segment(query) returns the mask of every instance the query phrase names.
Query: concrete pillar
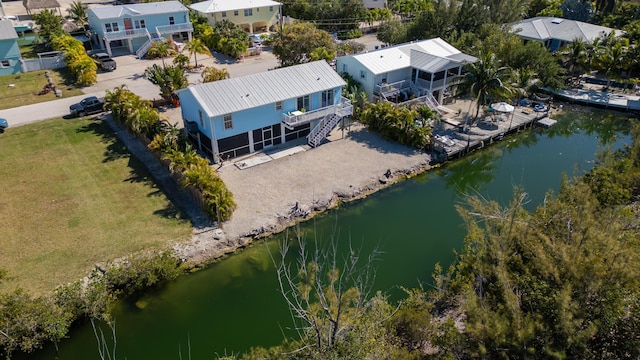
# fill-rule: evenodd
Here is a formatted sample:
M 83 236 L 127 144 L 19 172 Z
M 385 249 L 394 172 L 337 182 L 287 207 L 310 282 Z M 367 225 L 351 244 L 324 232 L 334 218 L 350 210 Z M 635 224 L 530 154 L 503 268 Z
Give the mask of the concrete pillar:
M 191 41 L 192 39 L 192 32 L 188 32 L 188 41 Z
M 128 45 L 130 53 L 135 53 L 133 47 L 133 39 L 128 39 L 127 42 L 128 40 Z
M 106 48 L 107 54 L 108 52 L 109 57 L 112 57 L 112 53 L 110 45 L 110 41 L 108 40 L 105 41 Z

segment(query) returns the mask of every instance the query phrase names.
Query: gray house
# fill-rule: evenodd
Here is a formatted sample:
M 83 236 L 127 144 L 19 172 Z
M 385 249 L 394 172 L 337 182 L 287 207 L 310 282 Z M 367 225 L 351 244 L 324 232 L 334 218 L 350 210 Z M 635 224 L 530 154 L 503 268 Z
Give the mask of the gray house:
M 592 43 L 596 38 L 609 35 L 613 31 L 616 36 L 623 35 L 623 31 L 606 27 L 578 21 L 552 17 L 534 17 L 515 24 L 511 27 L 511 31 L 515 33 L 521 38 L 526 41 L 535 41 L 543 43 L 548 50 L 552 51 L 556 51 L 568 43 L 570 43 L 577 39 L 587 43 Z

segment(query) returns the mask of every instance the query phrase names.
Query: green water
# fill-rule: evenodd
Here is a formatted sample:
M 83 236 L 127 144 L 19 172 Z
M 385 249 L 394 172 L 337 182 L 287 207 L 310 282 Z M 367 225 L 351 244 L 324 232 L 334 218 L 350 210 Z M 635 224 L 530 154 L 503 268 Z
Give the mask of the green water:
M 344 252 L 351 245 L 367 253 L 376 247 L 383 252 L 380 257 L 374 288 L 388 294 L 393 300 L 401 297 L 399 286 L 414 287 L 423 282 L 427 288 L 434 265 L 438 262 L 446 266 L 453 260 L 453 250 L 460 247 L 465 232 L 453 205 L 461 203 L 465 194 L 476 194 L 504 203 L 510 200 L 514 186 L 522 186 L 529 195 L 531 209 L 540 203 L 548 189 L 558 189 L 562 173 L 572 174 L 580 173 L 593 165 L 594 155 L 602 144 L 613 144 L 618 147 L 629 140 L 627 118 L 598 112 L 582 111 L 565 115 L 559 124 L 549 130 L 535 129 L 507 138 L 500 143 L 436 170 L 381 191 L 365 199 L 348 204 L 304 224 L 301 229 L 307 238 L 312 238 L 315 229 L 316 238 L 325 242 L 334 232 Z M 191 359 L 212 359 L 216 354 L 220 355 L 243 352 L 256 345 L 266 346 L 279 344 L 284 334 L 290 334 L 290 315 L 278 291 L 277 279 L 267 247 L 273 252 L 277 250 L 276 239 L 281 239 L 288 234 L 281 234 L 268 242 L 258 244 L 207 269 L 184 277 L 159 289 L 155 289 L 142 296 L 123 301 L 115 312 L 117 335 L 117 354 L 119 359 L 172 359 L 189 358 L 189 344 Z M 86 324 L 77 327 L 61 345 L 57 358 L 52 348 L 30 355 L 29 359 L 98 359 L 96 341 L 90 326 Z M 147 305 L 141 310 L 135 303 Z

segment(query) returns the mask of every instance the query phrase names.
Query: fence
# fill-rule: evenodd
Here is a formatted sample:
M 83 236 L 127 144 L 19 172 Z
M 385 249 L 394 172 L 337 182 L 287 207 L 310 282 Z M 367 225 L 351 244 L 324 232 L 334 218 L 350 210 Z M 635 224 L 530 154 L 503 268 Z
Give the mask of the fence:
M 63 56 L 57 51 L 53 51 L 55 52 L 38 53 L 39 59 L 21 59 L 22 69 L 23 72 L 28 72 L 42 70 L 46 70 L 57 69 L 65 67 L 66 63 Z

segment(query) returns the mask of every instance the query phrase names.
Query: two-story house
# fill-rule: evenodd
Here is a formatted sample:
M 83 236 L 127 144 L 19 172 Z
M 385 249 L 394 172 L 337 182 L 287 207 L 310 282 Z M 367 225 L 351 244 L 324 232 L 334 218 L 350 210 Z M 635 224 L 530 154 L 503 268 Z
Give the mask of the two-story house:
M 21 56 L 17 41 L 18 40 L 18 36 L 10 20 L 0 20 L 0 75 L 7 75 L 19 73 L 21 72 L 21 64 L 20 62 Z
M 369 101 L 380 100 L 387 100 L 398 102 L 411 98 L 423 98 L 429 106 L 436 108 L 442 101 L 448 88 L 455 84 L 455 79 L 463 74 L 463 68 L 465 64 L 477 61 L 477 58 L 463 53 L 440 38 L 418 41 L 353 55 L 339 57 L 336 61 L 337 72 L 346 73 L 361 84 L 369 96 Z
M 189 138 L 199 149 L 216 162 L 248 154 L 297 139 L 306 137 L 310 145 L 318 146 L 343 118 L 352 114 L 352 107 L 348 100 L 342 97 L 342 88 L 346 83 L 324 60 L 308 63 L 245 76 L 191 86 L 177 92 L 180 100 L 183 120 Z
M 196 11 L 207 19 L 210 25 L 215 25 L 218 21 L 227 20 L 241 27 L 250 34 L 274 31 L 277 26 L 282 13 L 281 8 L 282 4 L 272 0 L 208 0 L 190 5 L 190 8 Z
M 87 10 L 88 22 L 93 32 L 93 42 L 112 56 L 112 49 L 116 47 L 128 49 L 129 53 L 135 53 L 140 57 L 144 56 L 153 42 L 167 38 L 179 41 L 190 40 L 193 32 L 193 27 L 189 19 L 189 10 L 178 1 L 165 1 L 163 2 L 156 2 L 91 8 Z

